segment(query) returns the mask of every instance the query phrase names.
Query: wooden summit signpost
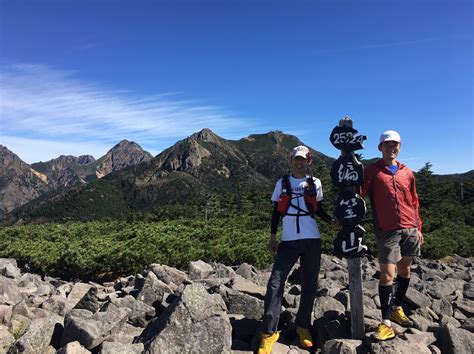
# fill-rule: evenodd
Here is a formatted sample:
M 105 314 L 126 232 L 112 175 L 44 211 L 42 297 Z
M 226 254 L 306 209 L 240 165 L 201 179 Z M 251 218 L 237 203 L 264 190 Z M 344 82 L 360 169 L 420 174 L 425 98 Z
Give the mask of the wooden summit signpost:
M 339 196 L 336 202 L 334 213 L 342 228 L 337 234 L 334 240 L 334 254 L 339 257 L 348 257 L 349 284 L 351 317 L 351 333 L 353 339 L 363 339 L 364 333 L 364 319 L 362 286 L 361 255 L 368 249 L 362 242 L 365 230 L 360 224 L 366 212 L 365 202 L 358 193 L 363 183 L 363 166 L 353 151 L 364 149 L 363 142 L 367 138 L 363 135 L 355 135 L 359 132 L 352 127 L 352 120 L 347 116 L 340 120 L 339 125 L 334 128 L 330 136 L 331 144 L 341 151 L 341 155 L 334 163 L 331 170 L 331 178 L 334 185 L 339 188 Z

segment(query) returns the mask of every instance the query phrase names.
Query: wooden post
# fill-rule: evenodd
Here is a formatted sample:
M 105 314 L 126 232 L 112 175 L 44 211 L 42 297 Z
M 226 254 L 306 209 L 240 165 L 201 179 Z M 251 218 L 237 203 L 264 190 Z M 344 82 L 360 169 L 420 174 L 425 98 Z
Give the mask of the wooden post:
M 350 300 L 351 326 L 351 333 L 352 339 L 357 339 L 362 340 L 365 332 L 364 323 L 363 298 L 362 287 L 361 257 L 350 257 L 348 260 L 349 284 Z
M 361 260 L 360 256 L 348 257 L 349 288 L 351 312 L 351 333 L 352 339 L 357 339 L 362 340 L 365 332 L 364 321 L 363 296 L 362 289 L 362 277 Z M 356 188 L 352 186 L 347 188 L 351 190 L 351 191 L 356 192 Z M 351 152 L 353 159 L 358 162 L 358 159 L 355 157 L 353 152 Z
M 344 228 L 337 234 L 335 242 L 335 251 L 340 256 L 348 257 L 348 264 L 350 307 L 351 325 L 351 338 L 362 340 L 365 334 L 362 283 L 361 252 L 368 247 L 362 245 L 361 238 L 355 239 L 356 227 L 359 232 L 357 237 L 361 237 L 360 230 L 366 231 L 359 225 L 354 225 L 361 222 L 366 210 L 364 201 L 358 195 L 360 186 L 363 181 L 363 174 L 362 165 L 354 153 L 355 150 L 363 149 L 362 143 L 366 136 L 355 136 L 357 130 L 353 129 L 353 121 L 347 116 L 339 121 L 339 126 L 335 127 L 330 136 L 331 143 L 341 151 L 341 157 L 334 163 L 331 173 L 333 183 L 339 187 L 340 196 L 336 204 L 335 215 Z M 355 202 L 358 198 L 363 205 L 363 211 L 356 209 L 357 203 Z M 345 164 L 347 158 L 351 159 L 347 168 Z M 351 221 L 353 217 L 358 217 L 357 222 Z M 350 247 L 346 247 L 349 242 Z M 356 212 L 351 209 L 355 208 Z

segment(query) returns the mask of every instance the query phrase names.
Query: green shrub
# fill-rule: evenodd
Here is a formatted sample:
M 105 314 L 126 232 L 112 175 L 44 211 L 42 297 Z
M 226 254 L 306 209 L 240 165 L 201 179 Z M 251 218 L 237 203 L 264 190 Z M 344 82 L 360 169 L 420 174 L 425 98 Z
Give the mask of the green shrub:
M 433 259 L 437 259 L 452 255 L 455 253 L 465 257 L 470 257 L 474 255 L 474 227 L 467 225 L 462 225 L 451 223 L 447 223 L 446 225 L 430 233 L 425 234 L 425 243 L 422 249 L 422 256 Z

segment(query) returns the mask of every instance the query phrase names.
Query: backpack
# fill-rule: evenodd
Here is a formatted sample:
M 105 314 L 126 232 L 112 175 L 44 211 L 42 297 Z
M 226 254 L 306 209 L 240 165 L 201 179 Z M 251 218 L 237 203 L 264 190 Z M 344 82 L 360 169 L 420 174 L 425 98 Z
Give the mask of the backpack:
M 282 178 L 282 192 L 279 197 L 278 204 L 278 212 L 283 216 L 287 215 L 298 216 L 305 216 L 309 215 L 313 216 L 317 209 L 317 191 L 314 182 L 313 176 L 307 176 L 306 180 L 306 184 L 304 192 L 304 200 L 308 211 L 302 209 L 295 205 L 291 203 L 292 197 L 292 191 L 291 186 L 288 175 L 284 175 Z M 298 210 L 298 214 L 288 214 L 288 210 L 290 206 Z

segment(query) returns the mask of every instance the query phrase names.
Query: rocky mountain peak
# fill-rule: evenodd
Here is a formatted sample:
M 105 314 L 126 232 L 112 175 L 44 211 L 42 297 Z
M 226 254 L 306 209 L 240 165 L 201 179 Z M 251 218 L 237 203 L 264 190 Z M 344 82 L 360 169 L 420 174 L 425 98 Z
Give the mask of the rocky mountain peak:
M 71 155 L 60 155 L 59 157 L 45 162 L 40 162 L 32 164 L 32 168 L 48 176 L 49 179 L 53 188 L 59 188 L 80 185 L 87 183 L 86 178 L 94 168 L 86 165 L 92 164 L 95 160 L 91 155 L 83 155 L 78 157 Z
M 211 154 L 207 149 L 198 143 L 197 139 L 192 137 L 177 143 L 164 157 L 161 168 L 165 171 L 169 172 L 174 171 L 185 171 L 200 166 L 203 158 L 210 156 Z
M 77 158 L 77 163 L 83 165 L 91 163 L 96 161 L 94 157 L 90 155 L 82 155 Z
M 139 145 L 134 142 L 132 140 L 132 142 L 126 139 L 123 139 L 111 149 L 111 150 L 119 148 L 123 148 L 136 145 L 137 146 Z
M 268 134 L 271 138 L 275 144 L 279 144 L 283 143 L 284 139 L 290 137 L 294 138 L 299 141 L 297 138 L 287 134 L 285 134 L 281 131 L 277 130 L 275 131 L 270 131 Z
M 190 138 L 193 138 L 199 141 L 214 143 L 218 144 L 222 142 L 223 139 L 216 134 L 211 130 L 207 128 L 205 128 L 200 131 L 196 133 L 192 134 Z
M 7 148 L 6 146 L 0 145 L 0 201 L 0 218 L 8 212 L 50 190 L 48 182 L 48 178 L 39 172 L 34 170 L 25 162 Z
M 153 157 L 150 153 L 142 149 L 141 146 L 134 142 L 124 139 L 107 152 L 107 154 L 99 160 L 100 163 L 96 170 L 96 177 L 101 178 L 110 173 L 122 169 L 131 165 L 134 165 L 142 162 L 151 160 Z

